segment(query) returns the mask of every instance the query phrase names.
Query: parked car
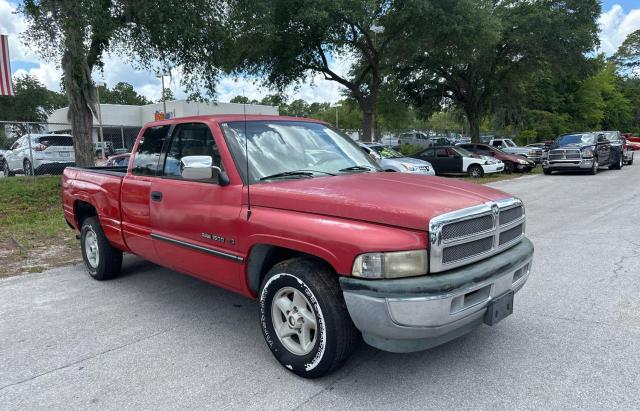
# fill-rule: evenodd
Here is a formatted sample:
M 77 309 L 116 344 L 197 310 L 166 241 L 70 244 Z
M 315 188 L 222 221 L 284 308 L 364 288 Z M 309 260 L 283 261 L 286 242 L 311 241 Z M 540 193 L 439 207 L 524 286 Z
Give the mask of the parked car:
M 444 137 L 431 137 L 426 134 L 422 132 L 411 132 L 400 134 L 398 143 L 399 145 L 406 144 L 416 145 L 421 146 L 426 148 L 430 147 L 441 146 L 445 146 L 452 145 L 451 141 Z
M 489 157 L 479 156 L 459 147 L 448 147 L 439 147 L 429 148 L 411 156 L 431 163 L 437 175 L 466 173 L 470 176 L 476 178 L 481 177 L 485 174 L 500 172 L 504 170 L 504 164 L 500 160 Z
M 79 231 L 83 261 L 90 276 L 99 281 L 115 277 L 120 271 L 124 251 L 258 300 L 259 321 L 267 346 L 282 366 L 303 377 L 319 377 L 339 368 L 358 345 L 360 332 L 366 343 L 385 351 L 403 352 L 424 350 L 456 338 L 485 323 L 491 326 L 513 312 L 514 293 L 528 280 L 534 247 L 524 235 L 526 215 L 522 201 L 488 186 L 403 173 L 384 173 L 351 138 L 316 120 L 279 116 L 222 115 L 177 118 L 144 125 L 132 150 L 133 160 L 126 172 L 94 168 L 66 168 L 61 189 L 66 222 Z M 201 141 L 184 152 L 182 142 L 187 138 Z M 330 154 L 318 157 L 318 149 Z M 117 292 L 117 286 L 104 291 Z
M 4 157 L 6 150 L 0 150 L 0 169 L 4 170 Z
M 626 140 L 619 131 L 600 131 L 596 134 L 603 134 L 607 139 L 610 142 L 611 154 L 614 158 L 612 160 L 613 164 L 613 168 L 617 169 L 621 169 L 626 163 L 627 153 L 628 149 L 627 147 Z
M 580 133 L 573 133 L 560 136 L 544 157 L 543 162 L 543 173 L 549 175 L 554 171 L 577 170 L 584 170 L 596 175 L 600 166 L 609 166 L 613 168 L 618 168 L 620 167 L 615 154 L 612 154 L 611 144 L 604 134 L 599 134 L 592 132 L 584 132 Z
M 380 167 L 386 171 L 412 173 L 430 175 L 435 175 L 432 165 L 428 162 L 421 160 L 405 156 L 389 147 L 378 144 L 361 144 L 361 147 L 377 162 Z
M 105 141 L 103 142 L 94 142 L 94 149 L 96 157 L 103 157 L 107 158 L 114 154 L 113 142 L 109 141 Z
M 26 175 L 43 174 L 47 173 L 54 174 L 60 174 L 65 167 L 75 165 L 75 154 L 72 137 L 71 135 L 64 134 L 27 134 L 17 140 L 5 154 L 4 171 L 4 176 L 12 176 L 18 173 L 22 173 Z
M 510 173 L 515 171 L 528 172 L 537 165 L 533 161 L 521 156 L 506 153 L 490 145 L 477 143 L 472 143 L 468 144 L 459 144 L 457 146 L 477 155 L 489 157 L 492 157 L 501 161 L 504 163 L 504 171 Z
M 528 158 L 532 160 L 536 163 L 540 163 L 542 159 L 543 150 L 539 148 L 533 148 L 521 147 L 516 144 L 512 139 L 506 138 L 492 138 L 488 144 L 494 147 L 498 148 L 502 151 L 506 153 L 517 155 L 521 155 Z
M 555 142 L 552 140 L 547 140 L 547 141 L 536 143 L 531 143 L 524 147 L 530 148 L 541 149 L 543 152 L 548 151 L 551 146 Z
M 121 167 L 125 166 L 126 167 L 128 165 L 131 154 L 129 153 L 124 153 L 126 154 L 122 154 L 114 155 L 110 157 L 109 158 L 105 164 L 105 167 Z

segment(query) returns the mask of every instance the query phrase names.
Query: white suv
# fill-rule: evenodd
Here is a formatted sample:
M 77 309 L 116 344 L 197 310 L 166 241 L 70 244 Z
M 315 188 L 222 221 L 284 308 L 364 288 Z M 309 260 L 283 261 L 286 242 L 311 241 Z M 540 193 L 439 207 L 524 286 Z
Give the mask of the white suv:
M 12 176 L 18 173 L 22 173 L 26 175 L 43 174 L 47 173 L 56 174 L 60 174 L 65 167 L 75 165 L 75 154 L 73 144 L 72 136 L 67 134 L 28 134 L 18 139 L 4 155 L 4 163 L 3 170 L 5 176 Z

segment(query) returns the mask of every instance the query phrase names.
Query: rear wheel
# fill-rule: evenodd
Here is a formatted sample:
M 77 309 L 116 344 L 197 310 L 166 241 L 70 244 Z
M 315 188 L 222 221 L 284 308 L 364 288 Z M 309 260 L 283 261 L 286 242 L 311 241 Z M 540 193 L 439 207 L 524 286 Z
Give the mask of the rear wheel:
M 611 167 L 614 169 L 619 170 L 623 168 L 624 164 L 623 156 L 621 153 L 618 157 L 617 162 Z
M 90 276 L 99 281 L 111 279 L 115 277 L 120 273 L 122 261 L 122 251 L 111 246 L 106 237 L 96 217 L 88 217 L 83 221 L 81 232 L 81 244 L 82 256 L 87 270 Z
M 479 178 L 483 176 L 484 172 L 481 166 L 477 164 L 474 164 L 468 167 L 468 175 L 473 178 Z
M 23 169 L 24 175 L 29 176 L 35 175 L 34 174 L 33 168 L 31 162 L 27 159 L 25 159 L 23 163 Z
M 285 367 L 297 375 L 307 378 L 316 378 L 327 374 L 340 367 L 352 352 L 359 338 L 359 333 L 353 324 L 350 317 L 335 273 L 318 261 L 302 258 L 294 258 L 277 264 L 268 272 L 262 284 L 260 295 L 260 321 L 264 337 L 274 357 Z

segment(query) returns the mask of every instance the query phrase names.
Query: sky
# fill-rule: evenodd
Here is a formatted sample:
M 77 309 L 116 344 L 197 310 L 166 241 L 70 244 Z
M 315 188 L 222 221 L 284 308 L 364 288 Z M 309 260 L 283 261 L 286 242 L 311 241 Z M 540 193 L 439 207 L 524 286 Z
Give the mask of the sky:
M 51 62 L 43 61 L 33 49 L 21 42 L 20 35 L 26 28 L 26 23 L 21 16 L 13 13 L 16 8 L 16 0 L 0 0 L 0 34 L 8 34 L 13 76 L 30 74 L 35 76 L 50 89 L 58 91 L 60 89 L 61 69 Z M 640 0 L 602 0 L 602 13 L 599 19 L 600 29 L 600 47 L 598 51 L 610 55 L 615 52 L 628 34 L 640 28 Z M 160 81 L 153 72 L 136 70 L 131 64 L 114 55 L 108 55 L 104 58 L 105 68 L 103 73 L 96 72 L 93 76 L 95 81 L 105 83 L 110 87 L 121 81 L 127 82 L 133 85 L 137 92 L 154 101 L 159 100 L 161 93 Z M 288 90 L 287 95 L 290 100 L 300 98 L 310 102 L 314 101 L 334 103 L 342 98 L 343 88 L 335 82 L 324 80 L 320 74 L 297 87 Z M 227 102 L 236 95 L 244 95 L 252 99 L 260 99 L 270 92 L 266 89 L 258 86 L 252 81 L 244 78 L 222 77 L 217 87 L 216 101 Z M 180 70 L 173 70 L 171 78 L 166 78 L 165 86 L 171 88 L 177 99 L 187 97 L 180 85 Z M 332 69 L 342 75 L 348 71 L 350 58 L 344 57 L 331 60 Z

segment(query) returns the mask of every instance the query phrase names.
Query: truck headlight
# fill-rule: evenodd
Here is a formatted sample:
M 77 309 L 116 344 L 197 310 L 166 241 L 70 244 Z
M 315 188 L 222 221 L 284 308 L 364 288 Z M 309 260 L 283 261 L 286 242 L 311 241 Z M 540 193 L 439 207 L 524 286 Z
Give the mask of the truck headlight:
M 393 252 L 368 253 L 359 255 L 354 262 L 352 272 L 352 276 L 370 279 L 397 278 L 416 276 L 427 274 L 428 270 L 428 253 L 426 249 L 424 250 L 418 250 Z
M 594 153 L 593 148 L 589 147 L 582 150 L 582 157 L 585 158 L 590 158 L 594 157 Z

